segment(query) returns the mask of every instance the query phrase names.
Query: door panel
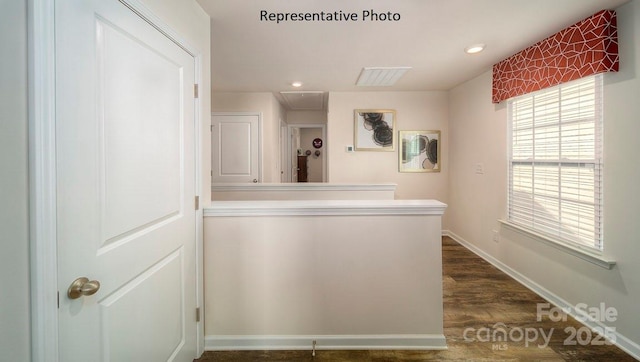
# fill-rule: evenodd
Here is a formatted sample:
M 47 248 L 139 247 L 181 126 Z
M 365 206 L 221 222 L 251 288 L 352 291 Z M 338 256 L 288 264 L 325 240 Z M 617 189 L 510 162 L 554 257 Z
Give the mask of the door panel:
M 56 2 L 56 126 L 58 274 L 60 298 L 59 319 L 59 348 L 61 361 L 118 361 L 141 360 L 166 361 L 192 361 L 196 354 L 195 287 L 195 220 L 194 71 L 194 59 L 151 25 L 116 0 L 69 0 Z M 67 289 L 73 280 L 83 276 L 100 281 L 101 286 L 96 294 L 73 299 L 67 298 Z
M 221 152 L 220 157 L 220 176 L 251 176 L 251 122 L 222 122 L 219 124 Z
M 259 115 L 228 114 L 214 114 L 212 118 L 212 183 L 233 183 L 256 182 L 260 181 L 260 146 L 259 142 L 260 132 Z
M 132 355 L 143 356 L 143 360 L 154 361 L 171 360 L 185 345 L 185 336 L 183 326 L 185 322 L 182 316 L 184 293 L 182 289 L 182 276 L 183 250 L 181 249 L 171 254 L 131 281 L 123 285 L 111 295 L 100 302 L 103 346 L 109 346 L 105 360 L 116 361 L 129 361 Z M 149 301 L 161 301 L 167 313 L 159 319 L 153 308 L 149 308 Z M 137 338 L 131 338 L 132 333 Z
M 100 193 L 104 207 L 104 240 L 109 243 L 119 240 L 135 232 L 142 232 L 182 213 L 184 169 L 181 164 L 180 148 L 183 131 L 181 111 L 183 105 L 175 100 L 181 99 L 182 67 L 135 40 L 128 34 L 110 24 L 97 20 L 98 82 L 102 85 L 97 92 L 98 109 L 102 110 L 98 115 L 98 121 L 101 128 L 100 169 L 103 173 Z

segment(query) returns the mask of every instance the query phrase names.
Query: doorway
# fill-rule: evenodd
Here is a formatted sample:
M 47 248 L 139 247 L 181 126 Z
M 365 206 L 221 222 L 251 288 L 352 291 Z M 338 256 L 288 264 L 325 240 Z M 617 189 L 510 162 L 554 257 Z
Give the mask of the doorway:
M 326 182 L 326 151 L 327 147 L 326 136 L 326 128 L 324 124 L 290 124 L 288 127 L 288 142 L 289 140 L 288 155 L 288 182 Z

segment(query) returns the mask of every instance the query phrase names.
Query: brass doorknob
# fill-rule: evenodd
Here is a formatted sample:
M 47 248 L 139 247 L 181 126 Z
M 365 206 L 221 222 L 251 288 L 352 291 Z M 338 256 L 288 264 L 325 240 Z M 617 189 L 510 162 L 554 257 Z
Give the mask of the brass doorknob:
M 80 277 L 73 281 L 68 290 L 67 294 L 70 299 L 77 299 L 83 296 L 89 296 L 94 294 L 98 291 L 100 287 L 100 283 L 96 280 L 91 281 L 85 277 Z

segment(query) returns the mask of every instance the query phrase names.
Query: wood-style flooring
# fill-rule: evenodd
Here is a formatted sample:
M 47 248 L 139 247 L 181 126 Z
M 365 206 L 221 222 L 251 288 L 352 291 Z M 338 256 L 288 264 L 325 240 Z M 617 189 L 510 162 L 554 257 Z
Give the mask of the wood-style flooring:
M 554 322 L 546 318 L 537 322 L 537 303 L 546 303 L 543 299 L 450 238 L 443 237 L 444 332 L 449 349 L 441 351 L 412 351 L 388 350 L 334 351 L 318 350 L 315 357 L 311 357 L 311 351 L 225 351 L 207 352 L 196 362 L 231 361 L 413 361 L 596 361 L 601 362 L 636 361 L 613 345 L 593 345 L 601 342 L 592 337 L 592 345 L 580 345 L 589 341 L 586 329 L 581 331 L 580 339 L 572 337 L 564 329 L 578 331 L 584 326 L 571 318 L 564 322 Z M 535 342 L 526 343 L 520 339 L 520 331 L 528 333 L 532 340 L 535 331 L 543 330 L 546 337 L 551 333 L 550 342 L 546 345 L 541 335 Z M 507 341 L 498 341 L 498 334 L 485 342 L 487 331 L 495 331 L 500 329 L 507 331 Z M 566 345 L 567 337 L 570 341 L 576 341 L 575 345 Z

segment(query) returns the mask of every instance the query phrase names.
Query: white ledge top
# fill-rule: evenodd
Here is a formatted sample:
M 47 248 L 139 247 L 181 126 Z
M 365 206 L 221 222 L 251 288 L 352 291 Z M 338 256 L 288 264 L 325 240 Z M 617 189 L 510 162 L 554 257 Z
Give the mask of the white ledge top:
M 442 215 L 448 205 L 436 200 L 302 200 L 268 201 L 259 200 L 257 201 L 214 201 L 208 206 L 203 209 L 205 217 L 226 216 L 295 216 L 330 215 Z
M 602 255 L 600 251 L 593 250 L 571 245 L 544 235 L 530 229 L 518 225 L 505 220 L 497 220 L 503 225 L 515 231 L 530 237 L 534 240 L 542 242 L 555 248 L 606 269 L 611 269 L 617 262 Z
M 220 183 L 211 185 L 211 191 L 305 191 L 309 190 L 322 191 L 395 191 L 398 185 L 390 183 L 386 184 L 351 184 L 329 183 Z

